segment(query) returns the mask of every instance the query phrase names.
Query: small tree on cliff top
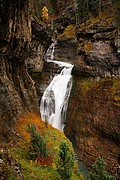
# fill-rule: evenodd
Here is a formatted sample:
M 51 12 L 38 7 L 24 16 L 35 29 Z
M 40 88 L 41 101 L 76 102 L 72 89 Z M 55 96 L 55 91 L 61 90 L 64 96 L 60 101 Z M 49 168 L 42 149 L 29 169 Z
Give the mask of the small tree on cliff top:
M 44 22 L 47 22 L 49 18 L 48 11 L 47 7 L 45 5 L 42 10 L 42 17 Z

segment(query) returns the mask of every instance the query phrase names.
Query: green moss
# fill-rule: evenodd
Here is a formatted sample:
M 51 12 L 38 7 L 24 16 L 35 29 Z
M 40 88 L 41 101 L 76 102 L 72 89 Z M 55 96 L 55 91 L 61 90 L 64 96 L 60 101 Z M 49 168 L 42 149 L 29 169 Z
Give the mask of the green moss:
M 67 26 L 63 33 L 64 34 L 61 34 L 58 38 L 58 40 L 67 40 L 65 39 L 69 40 L 77 38 L 76 37 L 76 27 L 72 25 L 68 25 L 70 26 Z
M 32 164 L 31 162 L 31 164 L 25 160 L 21 160 L 20 163 L 22 167 L 22 170 L 25 180 L 40 180 L 40 179 L 42 180 L 47 179 L 51 179 L 55 180 L 57 176 L 58 178 L 58 180 L 60 179 L 59 176 L 59 175 L 53 168 L 49 167 L 42 168 L 42 167 L 36 165 L 35 167 L 34 163 Z
M 84 97 L 88 91 L 94 90 L 98 90 L 105 91 L 107 89 L 108 94 L 113 102 L 115 106 L 120 106 L 120 82 L 119 78 L 103 78 L 98 81 L 94 80 L 96 79 L 90 78 L 85 78 L 87 79 L 83 79 L 80 83 L 81 91 L 81 93 Z
M 61 178 L 59 174 L 56 170 L 56 167 L 55 162 L 57 161 L 58 151 L 58 147 L 54 142 L 55 146 L 53 151 L 55 152 L 54 157 L 54 162 L 52 166 L 53 167 L 49 167 L 47 166 L 43 167 L 40 165 L 34 164 L 36 163 L 30 160 L 27 160 L 27 151 L 21 147 L 16 148 L 18 149 L 13 149 L 12 152 L 12 154 L 17 161 L 18 161 L 22 168 L 22 172 L 25 180 L 54 180 L 58 179 L 56 180 L 61 180 Z M 82 180 L 83 177 L 82 176 L 79 172 L 78 174 L 78 170 L 76 170 L 74 168 L 73 175 L 72 180 L 78 180 L 80 176 Z M 57 141 L 61 142 L 60 140 Z M 60 144 L 59 142 L 58 144 Z M 56 155 L 57 153 L 57 157 Z M 76 171 L 75 173 L 74 171 L 75 171 Z M 11 178 L 11 175 L 10 176 Z
M 7 175 L 6 180 L 18 180 L 18 179 L 17 177 L 16 179 L 17 175 L 14 169 L 15 168 L 10 167 L 8 168 L 10 169 L 6 169 L 7 173 Z
M 81 80 L 80 86 L 82 91 L 83 96 L 84 95 L 90 90 L 93 88 L 94 88 L 97 83 L 95 79 L 93 78 L 83 78 L 85 79 Z

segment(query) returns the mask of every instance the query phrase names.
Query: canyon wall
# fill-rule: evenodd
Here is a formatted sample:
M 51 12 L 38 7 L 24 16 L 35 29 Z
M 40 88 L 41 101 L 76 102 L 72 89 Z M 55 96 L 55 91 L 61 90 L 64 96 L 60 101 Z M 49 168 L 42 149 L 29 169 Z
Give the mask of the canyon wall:
M 105 78 L 99 79 L 87 77 L 85 78 L 74 76 L 73 79 L 73 87 L 71 95 L 69 102 L 69 106 L 68 110 L 67 119 L 65 130 L 66 135 L 72 142 L 78 157 L 79 162 L 84 162 L 88 169 L 90 169 L 92 164 L 98 156 L 102 156 L 107 164 L 107 168 L 115 175 L 115 171 L 116 167 L 119 167 L 120 159 L 120 101 L 120 80 L 117 78 Z
M 120 114 L 120 39 L 118 29 L 118 23 L 116 17 L 116 9 L 110 4 L 110 8 L 104 8 L 102 12 L 101 16 L 92 17 L 87 21 L 76 26 L 75 16 L 71 16 L 76 8 L 68 6 L 70 11 L 66 10 L 58 19 L 55 19 L 55 26 L 57 30 L 57 41 L 55 47 L 54 59 L 58 61 L 65 61 L 74 64 L 73 73 L 73 86 L 70 98 L 65 129 L 65 134 L 72 142 L 79 161 L 83 163 L 89 170 L 98 156 L 102 156 L 104 158 L 107 165 L 107 169 L 113 174 L 117 174 L 116 179 L 120 176 L 116 172 L 120 162 Z M 38 89 L 40 97 L 50 81 L 52 76 L 59 72 L 61 68 L 59 68 L 51 63 L 44 63 L 43 69 L 41 75 L 41 85 Z
M 69 103 L 66 126 L 65 127 L 65 134 L 72 142 L 78 157 L 79 162 L 83 162 L 89 170 L 92 164 L 98 156 L 102 156 L 105 160 L 108 170 L 115 175 L 116 174 L 116 179 L 119 179 L 119 173 L 116 169 L 119 167 L 120 161 L 120 92 L 120 35 L 118 31 L 118 23 L 116 19 L 116 10 L 111 6 L 103 10 L 101 16 L 92 17 L 88 20 L 76 28 L 74 24 L 70 24 L 64 29 L 63 33 L 58 36 L 58 42 L 55 48 L 55 60 L 62 60 L 74 64 L 73 73 L 73 87 Z
M 32 78 L 29 76 L 27 68 L 27 59 L 29 55 L 30 50 L 31 34 L 31 25 L 30 10 L 32 6 L 32 1 L 26 0 L 24 2 L 19 0 L 17 1 L 12 0 L 7 2 L 7 0 L 3 1 L 1 0 L 1 22 L 0 27 L 1 31 L 0 44 L 0 53 L 1 57 L 0 64 L 0 139 L 4 140 L 9 139 L 14 132 L 13 128 L 13 124 L 15 123 L 17 118 L 22 114 L 28 111 L 34 112 L 38 112 L 38 104 L 36 90 Z
M 43 58 L 49 45 L 54 41 L 54 37 L 57 36 L 57 41 L 55 47 L 54 59 L 67 62 L 74 64 L 73 73 L 73 87 L 69 103 L 65 132 L 66 136 L 72 141 L 79 161 L 84 163 L 89 169 L 98 156 L 103 156 L 107 164 L 108 170 L 115 175 L 116 169 L 120 163 L 120 109 L 120 38 L 118 28 L 118 22 L 116 16 L 116 9 L 111 5 L 111 1 L 103 1 L 104 5 L 109 2 L 109 8 L 104 8 L 100 15 L 90 18 L 84 22 L 78 23 L 76 11 L 76 5 L 75 1 L 67 2 L 64 9 L 65 2 L 59 0 L 57 6 L 62 8 L 60 13 L 58 9 L 57 15 L 54 20 L 54 28 L 55 32 L 48 27 L 42 25 L 41 22 L 34 21 L 30 16 L 30 10 L 32 7 L 32 1 L 25 0 L 24 2 L 11 0 L 12 1 L 1 1 L 1 30 L 2 34 L 0 44 L 1 49 L 0 52 L 1 56 L 0 65 L 0 102 L 0 134 L 1 132 L 0 138 L 3 140 L 9 139 L 14 132 L 13 125 L 20 116 L 28 111 L 39 113 L 39 104 L 42 94 L 54 75 L 62 69 L 51 63 L 46 63 Z M 32 29 L 31 26 L 31 19 L 32 21 Z

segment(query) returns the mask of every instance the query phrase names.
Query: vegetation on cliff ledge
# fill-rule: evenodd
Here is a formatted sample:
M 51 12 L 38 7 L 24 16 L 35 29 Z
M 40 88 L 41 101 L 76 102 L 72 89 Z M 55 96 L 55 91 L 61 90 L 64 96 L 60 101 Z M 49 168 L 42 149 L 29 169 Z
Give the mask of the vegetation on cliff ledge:
M 64 31 L 63 34 L 62 33 L 59 37 L 58 35 L 58 40 L 71 40 L 76 38 L 76 27 L 73 25 L 68 25 Z
M 102 91 L 104 91 L 109 94 L 110 97 L 112 101 L 115 106 L 120 106 L 120 82 L 118 78 L 105 78 L 101 79 L 98 81 L 96 81 L 92 78 L 85 78 L 87 79 L 83 79 L 81 82 L 81 91 L 82 95 L 86 95 L 86 93 L 92 90 L 96 90 L 98 89 Z M 108 90 L 106 91 L 105 91 L 107 86 Z
M 13 144 L 15 145 L 9 149 L 9 147 L 7 147 L 7 151 L 8 157 L 12 157 L 21 168 L 21 177 L 26 180 L 30 179 L 31 180 L 54 180 L 59 179 L 57 180 L 63 179 L 63 178 L 60 172 L 62 172 L 64 176 L 64 177 L 68 177 L 67 179 L 75 180 L 79 179 L 83 180 L 83 176 L 79 173 L 77 165 L 75 162 L 74 157 L 75 157 L 72 145 L 62 132 L 54 128 L 50 125 L 47 124 L 47 122 L 42 122 L 39 116 L 30 113 L 29 115 L 25 116 L 24 116 L 18 120 L 17 133 L 18 131 L 17 138 L 17 143 Z M 9 170 L 10 168 L 12 173 L 8 172 L 6 175 L 6 179 L 9 180 L 15 180 L 19 179 L 16 174 L 16 170 L 11 168 L 11 166 L 9 166 Z M 67 162 L 63 160 L 63 155 L 65 155 L 65 159 L 67 159 Z M 69 170 L 67 173 L 66 169 L 68 165 Z
M 113 5 L 113 7 L 110 7 L 105 9 L 101 12 L 101 16 L 98 16 L 100 15 L 93 17 L 95 16 L 90 16 L 92 17 L 84 22 L 85 23 L 80 24 L 80 28 L 79 26 L 77 31 L 80 32 L 84 32 L 88 30 L 91 30 L 91 28 L 95 29 L 95 28 L 92 27 L 96 27 L 96 29 L 100 26 L 101 27 L 105 29 L 106 29 L 111 26 L 113 26 L 114 23 L 115 25 L 116 17 L 116 9 Z

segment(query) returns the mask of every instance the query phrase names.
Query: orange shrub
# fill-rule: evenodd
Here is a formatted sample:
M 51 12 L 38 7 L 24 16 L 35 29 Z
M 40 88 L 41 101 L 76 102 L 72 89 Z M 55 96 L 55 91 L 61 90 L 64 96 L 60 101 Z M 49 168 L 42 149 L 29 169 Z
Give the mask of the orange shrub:
M 36 126 L 36 130 L 41 134 L 43 134 L 46 129 L 47 128 L 45 124 L 41 119 L 39 115 L 35 114 L 29 112 L 28 114 L 23 116 L 19 119 L 17 125 L 18 123 L 17 128 L 17 130 L 21 137 L 22 135 L 24 139 L 25 138 L 31 137 L 30 136 L 30 135 L 28 131 L 27 133 L 28 125 L 30 125 L 34 124 Z
M 36 159 L 35 162 L 35 164 L 41 164 L 43 166 L 52 166 L 53 158 L 52 156 L 43 157 L 39 155 Z
M 17 126 L 17 130 L 19 134 L 20 138 L 21 136 L 19 143 L 21 147 L 22 144 L 22 147 L 27 148 L 29 151 L 29 147 L 31 138 L 30 133 L 28 129 L 28 127 L 33 125 L 34 123 L 37 132 L 42 135 L 44 136 L 45 133 L 49 126 L 49 129 L 53 128 L 50 126 L 52 125 L 47 125 L 41 120 L 40 116 L 32 113 L 29 113 L 25 116 L 24 114 L 18 121 Z M 50 155 L 46 157 L 42 157 L 39 153 L 38 156 L 35 160 L 35 164 L 41 164 L 43 166 L 52 166 L 53 159 L 54 158 Z M 50 142 L 52 141 L 48 142 L 47 146 L 50 150 L 52 147 L 52 142 Z

